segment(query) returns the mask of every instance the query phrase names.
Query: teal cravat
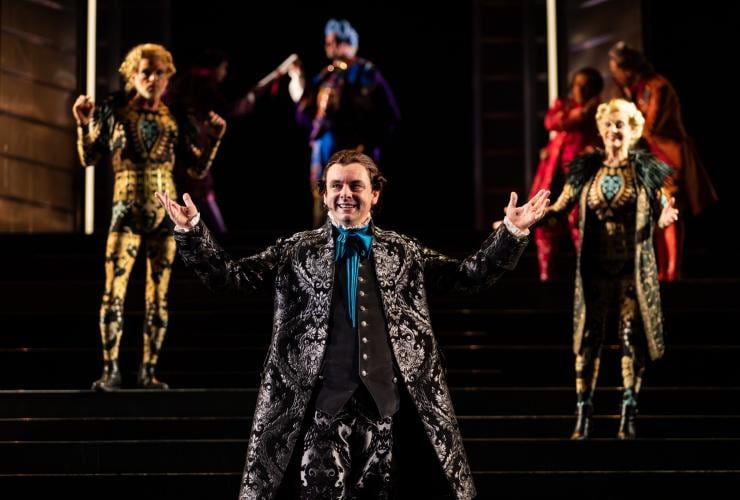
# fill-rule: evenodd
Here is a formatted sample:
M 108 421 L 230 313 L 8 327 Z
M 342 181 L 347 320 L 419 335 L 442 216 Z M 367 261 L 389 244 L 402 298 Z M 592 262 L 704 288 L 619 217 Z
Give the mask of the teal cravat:
M 349 229 L 337 226 L 338 234 L 335 244 L 335 261 L 338 262 L 342 259 L 346 259 L 347 283 L 347 302 L 350 319 L 353 327 L 357 327 L 356 302 L 357 288 L 359 265 L 360 259 L 368 257 L 373 240 L 373 236 L 369 229 L 368 225 L 362 227 Z

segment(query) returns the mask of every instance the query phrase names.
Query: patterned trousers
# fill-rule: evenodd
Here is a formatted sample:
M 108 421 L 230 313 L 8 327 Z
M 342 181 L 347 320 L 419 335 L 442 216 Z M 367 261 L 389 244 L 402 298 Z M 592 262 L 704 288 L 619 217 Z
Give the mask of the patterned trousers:
M 362 385 L 340 411 L 334 417 L 317 409 L 305 435 L 300 470 L 300 483 L 299 488 L 301 500 L 325 500 L 386 499 L 393 498 L 393 478 L 396 467 L 393 457 L 393 417 L 380 418 L 373 399 Z
M 635 288 L 634 279 L 631 275 L 614 277 L 610 280 L 604 279 L 595 279 L 587 285 L 584 280 L 584 291 L 589 298 L 586 316 L 586 324 L 580 352 L 576 356 L 575 366 L 576 376 L 576 390 L 579 401 L 590 403 L 595 389 L 599 371 L 601 353 L 604 340 L 607 314 L 611 311 L 618 312 L 618 335 L 621 352 L 621 371 L 624 389 L 636 397 L 640 390 L 646 366 L 646 355 L 644 345 L 644 335 Z

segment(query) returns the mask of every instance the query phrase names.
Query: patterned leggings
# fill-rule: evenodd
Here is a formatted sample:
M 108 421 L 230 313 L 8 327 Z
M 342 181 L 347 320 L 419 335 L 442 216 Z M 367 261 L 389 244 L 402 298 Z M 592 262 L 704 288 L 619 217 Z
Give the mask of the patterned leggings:
M 616 277 L 610 281 L 597 279 L 586 291 L 590 298 L 587 310 L 586 326 L 580 351 L 577 355 L 575 364 L 576 378 L 576 389 L 578 400 L 590 403 L 595 389 L 599 371 L 601 351 L 604 340 L 607 314 L 610 310 L 616 309 L 618 313 L 618 334 L 621 351 L 621 371 L 624 389 L 635 397 L 639 393 L 646 366 L 646 354 L 639 337 L 643 335 L 633 276 Z
M 392 450 L 393 446 L 393 417 L 381 418 L 371 397 L 364 387 L 360 387 L 339 413 L 332 416 L 317 409 L 305 435 L 300 470 L 300 500 L 392 499 L 392 478 L 395 467 Z
M 100 311 L 100 332 L 102 338 L 104 361 L 118 360 L 120 343 L 123 330 L 123 309 L 130 275 L 143 238 L 145 242 L 147 264 L 145 305 L 143 363 L 156 365 L 165 335 L 168 321 L 167 296 L 172 266 L 176 253 L 175 241 L 168 228 L 163 226 L 155 232 L 145 236 L 129 231 L 110 231 L 107 240 L 105 266 L 106 274 L 105 289 Z

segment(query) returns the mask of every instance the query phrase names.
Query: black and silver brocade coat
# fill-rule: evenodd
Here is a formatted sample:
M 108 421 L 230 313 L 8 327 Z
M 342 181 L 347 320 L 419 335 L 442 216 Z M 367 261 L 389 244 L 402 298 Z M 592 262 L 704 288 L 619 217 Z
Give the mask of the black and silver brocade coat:
M 265 361 L 248 448 L 239 500 L 272 498 L 279 487 L 301 429 L 301 424 L 319 375 L 327 341 L 334 277 L 334 243 L 329 222 L 321 228 L 299 233 L 278 242 L 259 254 L 233 261 L 213 239 L 202 223 L 188 233 L 175 233 L 181 256 L 210 288 L 253 290 L 274 287 L 274 320 L 271 344 Z M 435 337 L 432 332 L 426 289 L 441 290 L 475 291 L 489 286 L 516 264 L 527 242 L 513 237 L 502 227 L 487 238 L 481 249 L 461 262 L 424 247 L 409 237 L 374 227 L 372 253 L 393 352 L 407 389 L 452 490 L 460 500 L 475 497 L 475 489 L 451 400 Z

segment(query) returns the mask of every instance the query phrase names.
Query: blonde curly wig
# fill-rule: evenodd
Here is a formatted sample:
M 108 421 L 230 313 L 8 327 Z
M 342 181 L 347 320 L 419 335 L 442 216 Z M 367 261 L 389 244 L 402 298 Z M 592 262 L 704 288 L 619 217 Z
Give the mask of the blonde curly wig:
M 146 43 L 135 46 L 128 52 L 119 68 L 119 72 L 126 81 L 126 89 L 130 91 L 133 86 L 131 80 L 138 70 L 139 64 L 142 59 L 160 58 L 164 62 L 168 77 L 174 74 L 176 70 L 171 53 L 162 45 L 150 43 Z
M 607 116 L 613 112 L 621 112 L 626 113 L 628 124 L 632 130 L 632 140 L 630 146 L 633 146 L 641 137 L 645 120 L 642 114 L 637 108 L 634 103 L 618 98 L 602 104 L 597 108 L 596 117 L 599 133 L 603 136 L 604 122 Z

